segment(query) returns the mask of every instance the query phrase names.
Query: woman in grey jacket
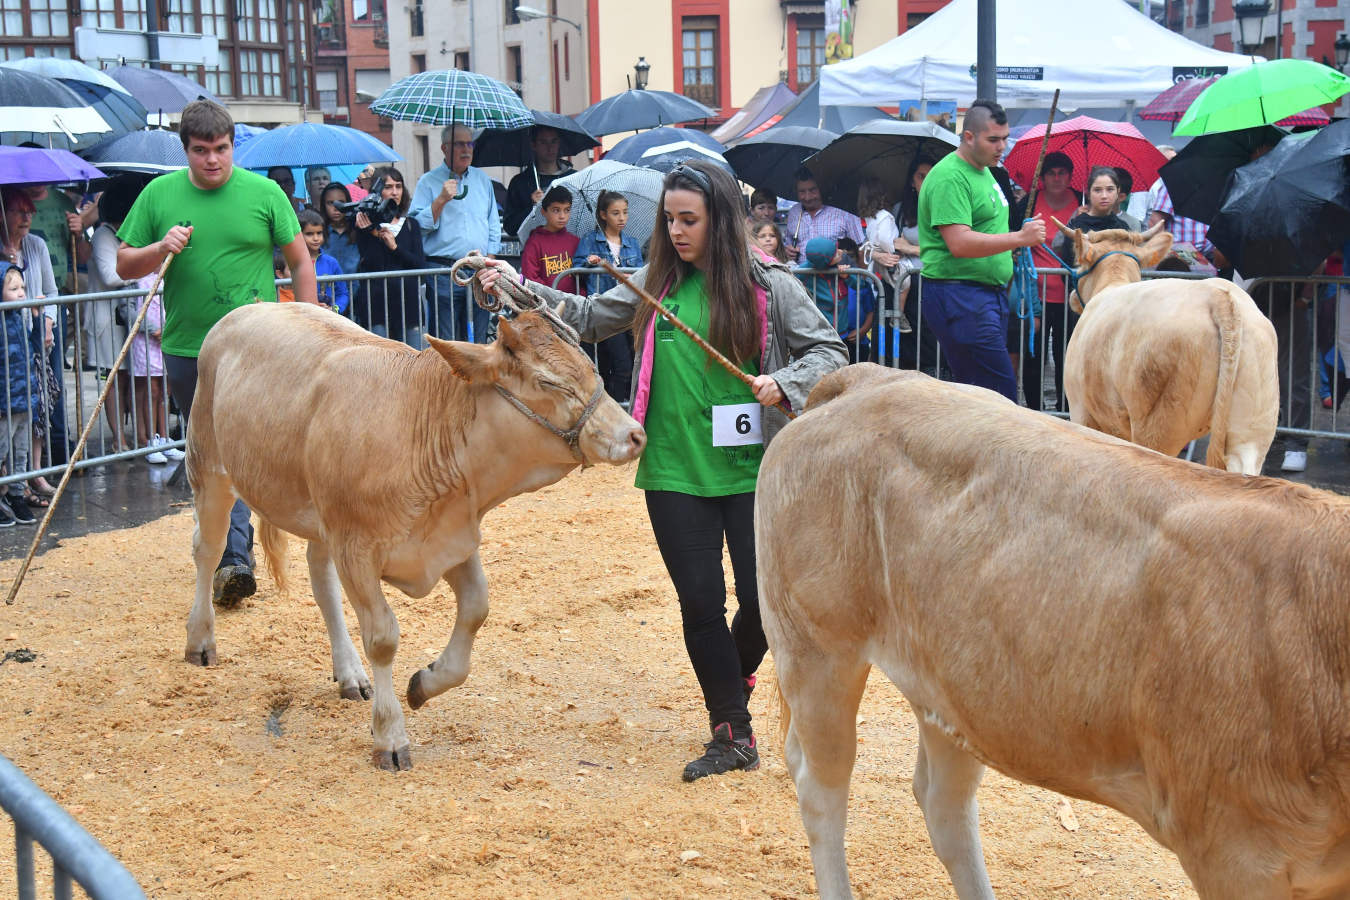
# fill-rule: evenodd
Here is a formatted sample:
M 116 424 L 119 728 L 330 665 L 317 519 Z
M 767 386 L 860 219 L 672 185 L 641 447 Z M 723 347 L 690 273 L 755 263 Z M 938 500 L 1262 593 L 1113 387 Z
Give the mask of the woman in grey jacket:
M 636 476 L 636 486 L 644 489 L 653 532 L 680 601 L 685 644 L 704 695 L 712 736 L 703 755 L 684 767 L 684 781 L 758 766 L 759 758 L 747 708 L 757 669 L 767 649 L 759 615 L 754 552 L 753 510 L 755 481 L 765 445 L 787 420 L 776 407 L 782 400 L 799 412 L 811 388 L 823 375 L 848 363 L 845 347 L 798 280 L 785 268 L 749 245 L 740 192 L 733 178 L 719 167 L 695 161 L 679 165 L 666 176 L 648 264 L 632 280 L 658 296 L 670 310 L 753 378 L 752 388 L 729 375 L 625 286 L 588 297 L 565 294 L 532 282 L 531 289 L 554 305 L 564 302 L 563 316 L 586 341 L 598 341 L 630 329 L 636 342 L 631 413 L 646 427 L 648 443 Z M 724 540 L 730 554 L 739 607 L 729 629 L 725 620 Z M 490 290 L 504 267 L 480 271 L 482 287 Z

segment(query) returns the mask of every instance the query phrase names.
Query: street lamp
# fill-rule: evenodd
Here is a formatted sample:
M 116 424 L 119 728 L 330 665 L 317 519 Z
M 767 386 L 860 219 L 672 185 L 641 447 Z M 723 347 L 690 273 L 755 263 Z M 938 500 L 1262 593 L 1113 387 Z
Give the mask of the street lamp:
M 1264 20 L 1270 9 L 1269 0 L 1238 0 L 1233 6 L 1234 15 L 1237 21 L 1239 33 L 1239 41 L 1245 53 L 1250 55 L 1262 44 Z
M 640 57 L 634 67 L 635 73 L 634 85 L 637 90 L 645 90 L 648 83 L 650 64 L 646 62 L 645 57 Z
M 515 12 L 520 21 L 529 21 L 541 19 L 555 20 L 575 27 L 581 36 L 583 27 L 578 23 L 569 19 L 548 13 L 535 8 L 523 5 L 516 5 Z
M 1340 70 L 1344 70 L 1348 62 L 1350 62 L 1350 38 L 1348 38 L 1346 33 L 1341 33 L 1338 37 L 1334 44 L 1336 67 Z

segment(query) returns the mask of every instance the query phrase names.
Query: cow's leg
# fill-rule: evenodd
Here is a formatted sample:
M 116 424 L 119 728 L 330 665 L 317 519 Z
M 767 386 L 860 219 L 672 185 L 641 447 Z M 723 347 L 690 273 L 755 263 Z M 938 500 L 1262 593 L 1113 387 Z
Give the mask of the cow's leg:
M 808 839 L 819 893 L 823 900 L 844 900 L 851 897 L 844 842 L 849 786 L 856 753 L 856 714 L 870 668 L 865 660 L 829 658 L 817 647 L 786 649 L 783 645 L 775 648 L 775 661 L 782 700 L 791 714 L 784 744 L 784 757 L 795 784 L 801 817 Z
M 208 475 L 193 481 L 194 513 L 193 555 L 196 571 L 194 600 L 187 623 L 186 661 L 195 665 L 212 666 L 218 661 L 214 633 L 215 615 L 212 600 L 212 580 L 225 546 L 230 522 L 230 512 L 234 499 L 228 479 L 222 475 Z
M 372 721 L 373 746 L 372 761 L 377 767 L 392 771 L 412 768 L 410 745 L 407 735 L 403 713 L 392 686 L 392 666 L 399 640 L 399 625 L 383 595 L 377 571 L 373 564 L 366 562 L 361 571 L 354 573 L 351 564 L 342 559 L 338 569 L 342 584 L 357 613 L 366 656 L 371 665 L 373 686 Z
M 321 612 L 330 640 L 334 680 L 339 684 L 342 697 L 351 700 L 370 699 L 372 688 L 355 647 L 351 640 L 343 615 L 340 582 L 336 568 L 326 546 L 321 541 L 308 542 L 307 557 L 314 599 Z
M 1253 442 L 1244 442 L 1235 445 L 1230 443 L 1226 448 L 1225 459 L 1226 471 L 1231 472 L 1252 475 L 1260 475 L 1266 451 Z
M 957 746 L 938 726 L 927 721 L 919 714 L 920 745 L 912 789 L 923 813 L 933 849 L 947 870 L 960 900 L 995 900 L 985 866 L 978 828 L 978 805 L 974 796 L 983 775 L 984 766 Z
M 437 659 L 425 668 L 415 672 L 409 681 L 407 699 L 410 707 L 416 709 L 432 698 L 461 683 L 467 678 L 470 667 L 470 657 L 475 635 L 487 617 L 489 609 L 488 587 L 477 550 L 465 562 L 447 572 L 444 577 L 455 593 L 457 604 L 457 617 L 450 640 Z

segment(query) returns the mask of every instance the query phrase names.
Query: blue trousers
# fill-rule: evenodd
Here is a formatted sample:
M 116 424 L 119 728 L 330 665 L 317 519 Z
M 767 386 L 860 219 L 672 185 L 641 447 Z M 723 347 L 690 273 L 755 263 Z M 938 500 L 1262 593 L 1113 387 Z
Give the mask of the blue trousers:
M 250 511 L 243 501 L 236 499 L 231 509 L 229 530 L 226 547 L 218 567 L 244 565 L 252 568 L 254 563 L 252 551 L 254 532 L 250 519 Z M 197 358 L 176 356 L 165 353 L 163 357 L 166 377 L 171 396 L 181 412 L 186 423 L 189 418 L 197 381 Z
M 1009 315 L 1006 292 L 1003 288 L 956 281 L 949 281 L 925 278 L 922 287 L 923 321 L 933 330 L 955 381 L 984 387 L 1002 394 L 1015 402 L 1018 398 L 1016 379 L 1007 348 L 1008 319 Z
M 489 321 L 489 313 L 475 304 L 470 298 L 467 288 L 454 284 L 449 275 L 435 275 L 428 300 L 431 311 L 430 332 L 443 340 L 451 340 L 485 342 Z M 471 320 L 466 314 L 466 308 L 472 307 Z

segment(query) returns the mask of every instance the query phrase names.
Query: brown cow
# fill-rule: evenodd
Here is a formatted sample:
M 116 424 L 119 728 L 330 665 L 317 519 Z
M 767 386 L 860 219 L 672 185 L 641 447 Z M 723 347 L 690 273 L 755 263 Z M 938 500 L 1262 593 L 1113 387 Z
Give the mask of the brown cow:
M 1152 267 L 1170 251 L 1172 239 L 1160 223 L 1143 234 L 1113 230 L 1085 234 L 1059 226 L 1075 243 L 1076 258 L 1085 271 L 1069 304 L 1082 314 L 1069 342 L 1064 361 L 1064 388 L 1073 421 L 1175 456 L 1191 441 L 1209 433 L 1208 465 L 1256 476 L 1274 438 L 1279 408 L 1276 335 L 1273 326 L 1244 291 L 1225 279 L 1188 280 L 1162 278 L 1141 282 L 1140 269 Z
M 1134 819 L 1176 855 L 1202 898 L 1343 898 L 1350 895 L 1350 506 L 1350 499 L 1274 479 L 1244 477 L 1188 463 L 1016 405 L 988 391 L 862 364 L 825 377 L 812 393 L 807 413 L 786 428 L 766 452 L 758 482 L 755 516 L 763 624 L 776 664 L 787 726 L 784 754 L 794 780 L 822 897 L 849 897 L 844 838 L 849 783 L 856 749 L 855 716 L 871 665 L 881 668 L 906 696 L 919 722 L 920 744 L 913 785 L 932 843 L 963 900 L 992 898 L 979 839 L 976 789 L 986 764 L 1022 781 L 1113 807 Z M 1045 547 L 1064 548 L 1063 564 L 1046 563 Z
M 187 435 L 187 474 L 195 496 L 194 556 L 197 572 L 195 600 L 187 625 L 186 660 L 208 666 L 217 662 L 210 580 L 225 543 L 230 509 L 235 493 L 261 518 L 261 542 L 279 582 L 285 542 L 278 529 L 306 538 L 312 587 L 330 637 L 334 672 L 344 698 L 369 697 L 372 689 L 343 621 L 339 583 L 357 612 L 366 655 L 373 670 L 373 761 L 382 768 L 411 768 L 409 739 L 391 680 L 399 626 L 380 589 L 382 580 L 415 597 L 424 597 L 443 578 L 454 591 L 459 609 L 453 634 L 439 658 L 411 676 L 407 700 L 413 709 L 466 679 L 474 636 L 488 613 L 488 591 L 478 552 L 482 516 L 512 496 L 554 483 L 583 461 L 619 464 L 637 458 L 646 443 L 643 429 L 607 396 L 595 370 L 562 322 L 538 311 L 500 320 L 498 341 L 486 346 L 430 339 L 433 348 L 420 351 L 372 335 L 339 316 L 307 304 L 257 304 L 232 311 L 210 331 L 201 349 L 197 390 Z M 558 435 L 571 423 L 580 436 L 572 444 Z

